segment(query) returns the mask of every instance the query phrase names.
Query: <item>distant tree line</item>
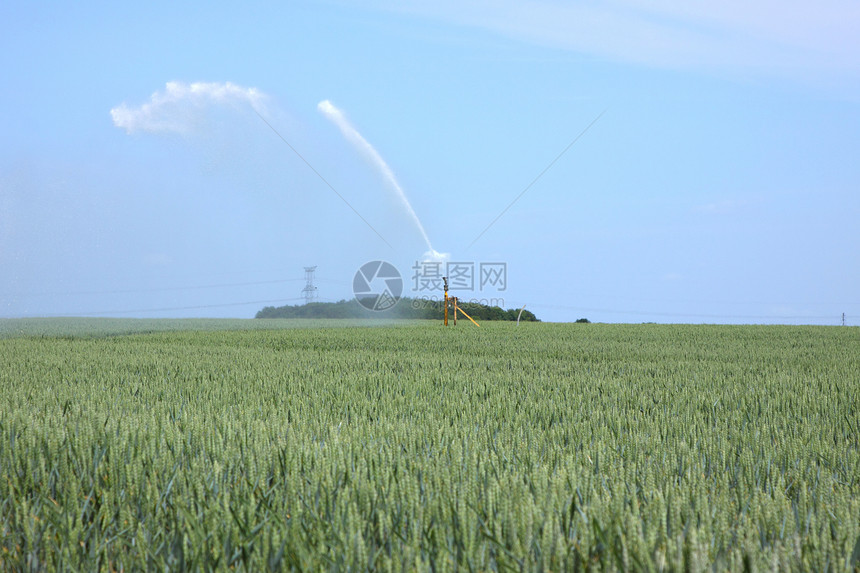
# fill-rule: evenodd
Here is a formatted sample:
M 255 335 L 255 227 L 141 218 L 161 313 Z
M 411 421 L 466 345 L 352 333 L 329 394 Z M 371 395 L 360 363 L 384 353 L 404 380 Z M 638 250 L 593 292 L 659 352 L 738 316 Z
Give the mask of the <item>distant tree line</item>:
M 370 311 L 354 299 L 328 303 L 317 302 L 300 305 L 289 305 L 278 307 L 268 306 L 256 313 L 256 318 L 383 318 L 443 320 L 444 306 L 442 301 L 419 299 L 404 297 L 393 307 L 384 311 Z M 516 321 L 521 309 L 505 309 L 495 306 L 464 302 L 457 305 L 476 321 L 489 320 Z M 539 320 L 530 310 L 523 310 L 520 320 L 534 322 Z M 449 318 L 453 319 L 451 312 L 449 310 Z M 467 319 L 461 316 L 462 321 Z

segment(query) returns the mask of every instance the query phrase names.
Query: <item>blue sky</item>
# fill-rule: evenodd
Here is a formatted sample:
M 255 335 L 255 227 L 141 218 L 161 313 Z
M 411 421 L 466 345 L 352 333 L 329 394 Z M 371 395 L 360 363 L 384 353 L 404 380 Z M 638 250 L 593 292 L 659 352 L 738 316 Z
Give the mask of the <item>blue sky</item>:
M 126 5 L 104 2 L 25 3 L 12 0 L 0 6 L 0 127 L 0 317 L 72 315 L 250 317 L 263 306 L 300 303 L 304 266 L 315 265 L 320 300 L 350 299 L 353 274 L 367 260 L 389 260 L 402 272 L 407 296 L 439 295 L 414 289 L 412 268 L 428 248 L 380 166 L 317 108 L 330 99 L 388 165 L 433 243 L 455 263 L 506 263 L 506 290 L 493 285 L 457 293 L 463 298 L 496 298 L 508 308 L 525 305 L 545 320 L 841 324 L 860 324 L 860 198 L 860 5 L 851 0 L 814 3 L 730 0 L 713 6 L 668 1 L 562 2 L 250 2 L 242 5 L 153 2 Z

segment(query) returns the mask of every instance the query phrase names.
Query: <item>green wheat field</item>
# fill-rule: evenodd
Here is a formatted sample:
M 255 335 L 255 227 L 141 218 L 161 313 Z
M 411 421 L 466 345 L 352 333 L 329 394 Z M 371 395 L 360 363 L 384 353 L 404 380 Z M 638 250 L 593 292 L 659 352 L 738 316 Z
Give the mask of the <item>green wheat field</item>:
M 0 320 L 0 570 L 150 571 L 400 571 L 757 570 L 860 571 L 860 329 L 853 327 L 551 324 L 490 323 L 443 328 L 438 322 L 82 320 Z

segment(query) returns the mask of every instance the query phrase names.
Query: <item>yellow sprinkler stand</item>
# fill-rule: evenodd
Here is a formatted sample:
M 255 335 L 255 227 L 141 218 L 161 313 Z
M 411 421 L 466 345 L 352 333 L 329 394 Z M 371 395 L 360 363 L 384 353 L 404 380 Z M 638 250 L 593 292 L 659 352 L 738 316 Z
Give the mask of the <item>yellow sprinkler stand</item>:
M 448 326 L 449 305 L 453 304 L 453 320 L 455 327 L 457 323 L 457 311 L 458 311 L 468 318 L 472 323 L 479 327 L 481 326 L 470 316 L 459 307 L 457 303 L 458 299 L 457 297 L 448 297 L 448 277 L 442 277 L 444 286 L 444 325 Z

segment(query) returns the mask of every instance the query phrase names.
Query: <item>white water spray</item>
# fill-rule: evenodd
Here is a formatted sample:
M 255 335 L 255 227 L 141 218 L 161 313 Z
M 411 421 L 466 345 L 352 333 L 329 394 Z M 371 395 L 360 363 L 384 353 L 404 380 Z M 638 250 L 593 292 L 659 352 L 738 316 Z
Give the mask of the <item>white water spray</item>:
M 159 134 L 175 133 L 182 135 L 193 135 L 199 121 L 206 111 L 221 106 L 230 106 L 237 107 L 248 104 L 257 114 L 265 109 L 266 95 L 255 88 L 247 88 L 230 82 L 222 83 L 213 83 L 203 82 L 187 83 L 174 81 L 166 83 L 165 90 L 153 93 L 148 102 L 139 106 L 131 107 L 124 103 L 111 109 L 110 113 L 115 126 L 126 130 L 127 133 L 144 132 Z
M 440 253 L 434 249 L 424 228 L 393 172 L 378 152 L 356 129 L 346 118 L 341 110 L 336 107 L 327 99 L 318 104 L 318 110 L 322 113 L 338 127 L 346 139 L 356 147 L 379 171 L 385 180 L 396 192 L 402 204 L 421 234 L 428 248 L 428 252 L 424 254 L 425 259 L 430 260 L 443 261 L 447 259 L 447 254 Z

